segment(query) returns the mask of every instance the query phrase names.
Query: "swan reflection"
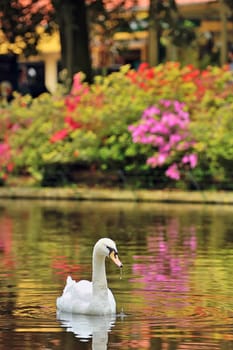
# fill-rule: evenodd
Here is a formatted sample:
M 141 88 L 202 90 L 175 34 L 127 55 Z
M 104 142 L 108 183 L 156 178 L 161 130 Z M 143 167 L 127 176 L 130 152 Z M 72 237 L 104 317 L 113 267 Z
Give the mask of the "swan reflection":
M 57 312 L 57 319 L 61 322 L 61 326 L 67 329 L 68 332 L 73 332 L 77 338 L 78 338 L 82 341 L 86 341 L 92 338 L 92 350 L 103 350 L 107 349 L 108 337 L 108 333 L 114 325 L 116 317 L 115 315 L 94 316 L 88 315 L 83 315 L 61 312 Z

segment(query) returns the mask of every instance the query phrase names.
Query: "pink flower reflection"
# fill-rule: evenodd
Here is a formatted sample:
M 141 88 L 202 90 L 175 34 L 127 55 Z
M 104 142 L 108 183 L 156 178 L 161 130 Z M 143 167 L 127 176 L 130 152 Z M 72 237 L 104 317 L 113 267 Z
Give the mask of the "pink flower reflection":
M 0 267 L 2 276 L 4 275 L 5 277 L 12 274 L 12 270 L 13 271 L 15 266 L 15 262 L 12 246 L 13 245 L 12 238 L 13 230 L 12 219 L 7 216 L 5 217 L 0 218 L 0 228 L 1 226 L 0 235 L 0 248 L 1 258 Z
M 193 227 L 188 228 L 188 231 L 183 239 L 178 230 L 179 228 L 176 220 L 172 220 L 170 225 L 167 226 L 167 232 L 162 232 L 161 228 L 158 235 L 148 236 L 147 241 L 147 247 L 148 255 L 140 256 L 134 256 L 133 273 L 136 276 L 130 281 L 139 282 L 144 285 L 144 290 L 148 290 L 172 292 L 185 292 L 189 291 L 189 275 L 191 267 L 195 258 L 195 253 L 197 245 L 195 232 Z

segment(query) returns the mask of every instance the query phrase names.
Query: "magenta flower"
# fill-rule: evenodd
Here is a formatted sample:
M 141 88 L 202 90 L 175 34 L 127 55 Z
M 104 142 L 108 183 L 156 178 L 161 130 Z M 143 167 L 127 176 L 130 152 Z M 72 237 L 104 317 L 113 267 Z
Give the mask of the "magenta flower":
M 147 108 L 144 112 L 142 116 L 143 118 L 152 117 L 155 115 L 159 115 L 161 111 L 160 110 L 159 108 L 155 106 L 150 106 L 152 107 Z
M 190 164 L 191 168 L 195 168 L 197 164 L 198 160 L 198 158 L 197 154 L 192 154 L 189 156 L 190 162 Z
M 155 155 L 147 159 L 147 164 L 153 168 L 167 164 L 168 168 L 165 174 L 172 179 L 176 180 L 180 180 L 180 171 L 185 164 L 192 168 L 196 167 L 197 163 L 197 155 L 191 153 L 195 142 L 190 140 L 189 123 L 189 115 L 185 110 L 185 104 L 178 101 L 161 100 L 158 106 L 149 106 L 143 113 L 141 119 L 137 125 L 130 125 L 128 128 L 132 135 L 133 142 L 150 145 L 155 149 Z
M 159 151 L 162 153 L 169 153 L 170 149 L 171 151 L 171 147 L 170 143 L 168 143 L 164 144 L 164 145 L 160 147 Z
M 157 160 L 155 156 L 151 156 L 153 157 L 149 157 L 146 162 L 146 163 L 152 167 L 153 168 L 154 168 L 158 165 Z
M 160 122 L 156 122 L 158 123 L 154 123 L 153 127 L 151 128 L 150 132 L 155 133 L 161 134 L 164 135 L 169 134 L 169 128 L 166 126 L 167 125 Z
M 164 137 L 160 136 L 156 136 L 155 139 L 155 144 L 159 146 L 163 146 L 165 142 Z
M 191 154 L 189 155 L 185 155 L 182 159 L 182 163 L 185 164 L 190 164 L 191 169 L 192 168 L 196 167 L 198 159 L 197 155 L 195 154 Z
M 160 102 L 163 106 L 167 108 L 171 106 L 172 101 L 170 100 L 162 100 L 164 99 L 160 100 Z
M 158 165 L 162 165 L 166 162 L 168 155 L 169 154 L 164 153 L 160 153 L 159 155 L 158 153 L 157 159 Z
M 177 134 L 171 134 L 170 137 L 169 141 L 172 146 L 176 144 L 181 141 L 182 137 L 181 135 Z
M 175 163 L 171 165 L 170 165 L 166 171 L 165 175 L 171 178 L 171 179 L 178 180 L 180 179 L 180 173 L 178 167 L 176 163 Z
M 147 159 L 147 164 L 151 166 L 152 167 L 160 166 L 164 164 L 166 162 L 168 155 L 169 154 L 163 153 L 159 154 L 157 156 L 153 156 Z

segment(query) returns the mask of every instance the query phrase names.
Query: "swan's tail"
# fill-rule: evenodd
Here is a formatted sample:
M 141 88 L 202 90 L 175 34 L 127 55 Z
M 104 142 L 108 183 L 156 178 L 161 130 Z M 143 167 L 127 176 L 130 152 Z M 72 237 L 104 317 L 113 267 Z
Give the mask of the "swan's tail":
M 75 282 L 72 278 L 71 276 L 68 276 L 66 281 L 66 285 L 73 284 Z
M 57 306 L 57 308 L 61 310 L 63 309 L 68 310 L 70 306 L 69 303 L 70 298 L 71 300 L 73 288 L 74 287 L 76 283 L 75 280 L 72 279 L 71 276 L 68 276 L 66 282 L 66 284 L 64 288 L 62 296 L 58 297 L 56 302 Z M 68 299 L 68 306 L 66 306 L 67 302 Z M 71 313 L 71 310 L 70 311 Z
M 70 291 L 71 291 L 71 290 L 74 286 L 76 282 L 77 281 L 73 280 L 71 276 L 68 276 L 66 282 L 65 289 L 64 287 L 63 294 L 64 294 Z

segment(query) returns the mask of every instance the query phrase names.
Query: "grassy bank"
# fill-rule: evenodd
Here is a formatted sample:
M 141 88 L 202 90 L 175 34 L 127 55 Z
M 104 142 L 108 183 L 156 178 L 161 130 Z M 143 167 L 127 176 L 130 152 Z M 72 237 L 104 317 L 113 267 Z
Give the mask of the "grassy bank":
M 158 202 L 183 203 L 229 204 L 233 204 L 233 192 L 215 191 L 196 191 L 190 192 L 173 190 L 135 190 L 123 189 L 89 188 L 85 187 L 67 188 L 44 188 L 22 187 L 2 187 L 0 190 L 0 198 L 14 199 L 18 199 L 22 198 L 27 199 L 33 199 L 76 200 L 126 201 Z

